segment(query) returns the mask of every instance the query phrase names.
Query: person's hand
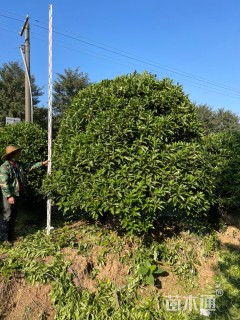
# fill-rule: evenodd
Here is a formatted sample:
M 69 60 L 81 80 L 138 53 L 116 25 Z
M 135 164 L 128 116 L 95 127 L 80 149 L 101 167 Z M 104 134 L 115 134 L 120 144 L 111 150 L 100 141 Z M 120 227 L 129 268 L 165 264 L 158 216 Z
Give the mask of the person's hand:
M 42 162 L 42 166 L 46 166 L 47 165 L 49 161 L 47 160 Z
M 12 205 L 15 204 L 15 198 L 11 196 L 11 197 L 8 198 L 8 203 Z

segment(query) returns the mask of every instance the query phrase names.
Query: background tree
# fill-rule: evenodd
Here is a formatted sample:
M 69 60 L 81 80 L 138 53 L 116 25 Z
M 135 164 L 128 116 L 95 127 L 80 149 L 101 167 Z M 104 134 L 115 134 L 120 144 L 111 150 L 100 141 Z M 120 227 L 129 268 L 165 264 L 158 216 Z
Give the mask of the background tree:
M 19 62 L 10 62 L 8 63 L 4 63 L 0 69 L 0 125 L 5 125 L 5 117 L 19 117 L 24 120 L 25 114 L 25 73 L 22 67 Z M 39 102 L 39 97 L 44 93 L 40 90 L 42 89 L 36 85 L 34 76 L 31 76 L 31 85 L 33 100 L 33 105 L 36 106 Z
M 219 108 L 218 110 L 214 110 L 209 106 L 205 104 L 204 105 L 200 105 L 196 106 L 196 109 L 198 117 L 206 134 L 213 133 L 223 132 L 228 131 L 239 131 L 240 129 L 240 119 L 236 114 L 231 111 L 227 110 L 224 110 L 224 108 Z
M 37 124 L 42 128 L 46 130 L 48 130 L 48 108 L 41 106 L 43 107 L 34 107 L 33 122 Z M 61 116 L 53 114 L 52 121 L 52 132 L 53 138 L 55 138 L 57 134 L 59 128 Z
M 34 107 L 33 114 L 33 122 L 37 124 L 42 128 L 46 130 L 48 129 L 48 108 L 46 108 L 42 106 L 43 107 Z
M 67 109 L 78 92 L 83 89 L 89 84 L 89 80 L 88 75 L 81 72 L 79 72 L 79 68 L 72 70 L 69 68 L 64 70 L 64 74 L 57 73 L 57 79 L 54 81 L 53 86 L 54 91 L 53 96 L 53 108 L 54 112 L 52 126 L 53 124 L 53 136 L 55 137 L 59 128 L 61 119 L 64 113 Z M 47 129 L 48 123 L 48 109 L 43 107 L 34 107 L 34 122 L 40 125 L 42 128 Z
M 53 109 L 56 114 L 62 115 L 69 106 L 76 95 L 79 91 L 85 88 L 89 85 L 89 78 L 87 73 L 79 72 L 79 66 L 74 70 L 69 68 L 64 70 L 64 74 L 57 73 L 57 78 L 53 84 Z

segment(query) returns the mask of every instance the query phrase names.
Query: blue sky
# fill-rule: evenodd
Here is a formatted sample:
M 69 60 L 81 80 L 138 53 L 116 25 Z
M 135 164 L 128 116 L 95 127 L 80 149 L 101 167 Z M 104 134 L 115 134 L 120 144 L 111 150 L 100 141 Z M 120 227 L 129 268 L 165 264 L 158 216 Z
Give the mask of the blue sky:
M 24 39 L 19 34 L 26 16 L 30 15 L 31 39 L 31 72 L 36 78 L 36 82 L 39 86 L 43 86 L 45 93 L 40 104 L 47 107 L 48 85 L 48 19 L 49 3 L 53 4 L 53 79 L 57 78 L 55 73 L 63 73 L 66 68 L 74 69 L 79 66 L 81 71 L 88 74 L 92 82 L 98 82 L 106 78 L 112 79 L 120 75 L 130 73 L 136 70 L 140 72 L 146 70 L 155 74 L 159 78 L 168 77 L 181 84 L 192 101 L 198 104 L 207 104 L 215 109 L 222 108 L 232 111 L 240 116 L 240 0 L 120 0 L 90 0 L 86 1 L 68 0 L 49 1 L 17 0 L 1 1 L 0 14 L 0 36 L 1 40 L 0 61 L 0 66 L 10 61 L 22 61 L 19 46 L 24 43 Z

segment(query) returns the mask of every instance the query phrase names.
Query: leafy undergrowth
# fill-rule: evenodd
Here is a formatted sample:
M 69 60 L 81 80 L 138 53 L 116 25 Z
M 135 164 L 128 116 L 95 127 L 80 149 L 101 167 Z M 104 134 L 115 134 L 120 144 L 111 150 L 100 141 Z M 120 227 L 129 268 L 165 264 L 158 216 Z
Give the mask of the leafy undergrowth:
M 212 319 L 221 320 L 230 320 L 228 319 L 239 320 L 240 318 L 240 230 L 233 227 L 229 227 L 225 233 L 221 237 L 221 250 L 219 256 L 218 264 L 216 270 L 217 275 L 216 280 L 217 283 L 221 284 L 222 290 L 217 290 L 216 308 L 216 312 L 212 315 Z
M 5 245 L 0 245 L 0 274 L 2 279 L 0 289 L 0 309 L 1 319 L 43 319 L 68 320 L 105 319 L 123 320 L 180 319 L 205 319 L 199 308 L 206 309 L 202 304 L 208 301 L 204 297 L 216 296 L 216 311 L 211 312 L 210 319 L 238 319 L 239 309 L 239 247 L 219 247 L 219 241 L 215 233 L 200 237 L 189 233 L 183 233 L 166 237 L 161 241 L 146 241 L 142 237 L 128 236 L 120 236 L 114 231 L 100 225 L 94 225 L 82 221 L 75 223 L 67 223 L 62 227 L 53 230 L 50 236 L 46 235 L 45 231 L 39 231 L 18 240 L 12 247 Z M 216 251 L 221 250 L 221 258 L 218 266 L 216 262 Z M 213 268 L 218 276 L 215 283 Z M 218 294 L 221 290 L 225 291 L 223 297 Z

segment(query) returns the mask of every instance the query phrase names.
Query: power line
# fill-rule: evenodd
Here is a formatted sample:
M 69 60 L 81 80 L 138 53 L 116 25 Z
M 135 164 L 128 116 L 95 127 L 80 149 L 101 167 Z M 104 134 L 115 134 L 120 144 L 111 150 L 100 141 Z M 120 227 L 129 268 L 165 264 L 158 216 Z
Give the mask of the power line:
M 55 45 L 56 45 L 69 50 L 73 50 L 90 55 L 98 59 L 100 59 L 124 66 L 137 67 L 143 69 L 141 70 L 145 70 L 145 69 L 142 65 L 130 63 L 127 63 L 120 60 L 112 59 L 112 57 L 102 54 L 97 54 L 93 51 L 73 46 L 66 46 L 65 44 L 55 41 Z M 202 89 L 210 91 L 226 96 L 234 98 L 240 98 L 240 94 L 239 96 L 235 96 L 228 94 L 224 93 L 221 91 L 217 91 L 217 89 L 211 89 L 213 88 L 208 85 L 199 83 L 197 87 L 193 81 L 189 80 L 185 80 L 187 79 L 183 80 L 188 83 L 192 86 Z M 48 40 L 44 39 L 41 39 L 33 36 L 34 39 L 38 39 L 38 40 L 46 42 Z M 152 72 L 156 72 L 156 69 L 151 68 L 147 68 Z M 33 32 L 32 32 L 32 34 L 37 34 Z M 162 72 L 162 76 L 166 76 L 163 74 Z
M 78 34 L 77 34 L 64 30 L 65 33 L 71 34 L 75 36 L 80 36 L 80 37 L 89 41 L 91 41 L 91 43 L 95 43 L 98 45 L 102 46 L 107 47 L 115 51 L 116 51 L 129 55 L 129 54 L 135 57 L 143 60 L 143 61 L 155 64 L 157 63 L 153 61 L 139 56 L 132 53 L 129 53 L 127 52 L 113 47 L 96 41 Z M 205 78 L 194 75 L 191 74 L 183 71 L 166 66 L 158 63 L 157 67 L 161 66 L 167 70 L 173 72 L 179 72 L 179 73 L 193 77 L 197 79 L 209 82 L 213 84 L 217 84 L 223 86 L 227 88 L 232 89 L 238 92 L 240 92 L 239 90 L 230 86 L 225 85 L 221 83 L 212 81 Z M 38 22 L 38 23 L 45 24 L 47 23 L 42 23 L 42 22 L 38 20 L 34 20 Z M 36 25 L 34 25 L 38 27 L 40 26 Z
M 97 54 L 93 51 L 73 46 L 67 46 L 64 44 L 54 41 L 55 45 L 56 45 L 69 50 L 73 50 L 90 55 L 98 59 L 100 59 L 111 62 L 115 64 L 121 65 L 124 66 L 137 67 L 142 69 L 140 70 L 146 70 L 146 68 L 141 65 L 133 63 L 127 63 L 120 60 L 112 59 L 112 57 L 102 54 Z M 213 88 L 207 84 L 201 83 L 200 82 L 197 86 L 193 81 L 186 79 L 184 79 L 184 81 L 194 87 L 196 87 L 205 90 L 210 91 L 226 96 L 233 98 L 240 99 L 240 95 L 232 95 L 224 93 L 217 88 Z M 148 70 L 152 72 L 156 72 L 156 69 L 152 68 L 148 68 Z M 46 42 L 46 41 L 47 40 L 34 37 L 33 38 Z M 161 73 L 163 77 L 167 75 Z
M 239 90 L 235 88 L 216 82 L 182 71 L 156 63 L 150 60 L 134 55 L 107 45 L 102 44 L 98 42 L 88 39 L 88 41 L 83 39 L 79 38 L 79 35 L 74 34 L 74 36 L 70 35 L 72 33 L 66 32 L 61 32 L 57 30 L 52 31 L 59 35 L 87 45 L 110 53 L 142 64 L 147 65 L 149 70 L 149 66 L 155 70 L 158 69 L 167 71 L 177 75 L 184 78 L 186 82 L 194 83 L 196 87 L 202 86 L 214 90 L 214 92 L 226 95 L 220 91 L 215 91 L 220 89 L 222 90 L 231 92 L 233 94 L 240 94 Z M 37 24 L 32 23 L 31 25 L 41 29 L 48 30 L 46 27 L 41 26 Z M 18 21 L 22 21 L 19 19 L 0 14 L 0 16 Z M 45 24 L 35 19 L 37 23 Z M 144 66 L 134 65 L 142 68 Z M 186 78 L 190 79 L 192 80 L 186 80 Z M 109 58 L 108 56 L 105 57 Z
M 130 63 L 127 63 L 120 60 L 112 59 L 112 57 L 106 55 L 101 53 L 102 54 L 97 53 L 97 54 L 93 51 L 85 49 L 86 48 L 81 48 L 74 46 L 68 46 L 62 43 L 55 41 L 55 45 L 56 45 L 69 50 L 73 50 L 78 51 L 82 53 L 85 53 L 99 59 L 103 59 L 120 65 L 134 67 L 138 67 L 142 69 L 143 70 L 147 70 L 142 65 Z M 32 38 L 42 41 L 47 42 L 47 40 L 32 36 L 34 37 Z M 208 85 L 199 83 L 201 84 L 198 85 L 201 85 L 205 87 L 206 88 L 212 88 Z M 153 72 L 156 72 L 156 69 L 151 68 L 150 70 L 149 68 L 147 69 Z M 190 80 L 183 80 L 186 81 L 189 83 L 195 83 Z M 228 95 L 224 94 L 225 96 L 234 97 L 233 95 Z M 213 92 L 220 93 L 222 93 L 220 91 L 216 91 L 216 90 Z M 40 34 L 32 32 L 33 36 L 34 34 L 40 35 Z M 234 96 L 236 97 L 234 98 L 240 98 L 240 96 Z M 166 75 L 162 73 L 163 76 L 167 76 Z M 195 87 L 199 87 L 197 86 L 195 85 Z
M 217 87 L 234 92 L 239 93 L 240 93 L 240 91 L 239 90 L 229 86 L 219 83 L 200 77 L 169 67 L 159 64 L 157 64 L 154 62 L 141 57 L 134 56 L 130 56 L 130 54 L 124 51 L 117 49 L 115 49 L 109 46 L 108 47 L 113 49 L 109 49 L 105 46 L 107 45 L 99 44 L 94 44 L 93 41 L 91 42 L 84 40 L 81 39 L 75 36 L 72 36 L 68 34 L 58 31 L 53 30 L 53 32 L 60 35 L 83 43 L 114 54 L 122 56 L 122 57 L 137 61 L 138 62 L 146 64 L 151 66 L 157 68 L 172 72 L 172 73 L 177 74 L 181 76 L 190 78 L 196 81 L 203 82 L 205 82 L 213 86 Z M 31 24 L 34 26 L 45 30 L 49 30 L 45 27 L 43 27 L 36 24 Z M 20 19 L 13 18 L 5 15 L 0 15 L 17 21 Z M 35 19 L 35 21 L 41 23 L 40 21 Z
M 213 86 L 217 87 L 234 92 L 240 94 L 240 91 L 232 87 L 208 80 L 207 79 L 192 75 L 188 73 L 184 72 L 158 64 L 154 62 L 147 62 L 149 61 L 143 58 L 136 58 L 127 54 L 119 52 L 115 50 L 106 48 L 101 45 L 98 45 L 78 38 L 74 36 L 71 36 L 62 32 L 54 30 L 53 32 L 56 34 L 72 39 L 77 41 L 97 48 L 129 59 L 132 60 L 160 69 L 166 70 L 184 77 L 190 78 L 196 81 L 203 82 L 205 82 Z M 42 27 L 35 24 L 31 24 L 34 26 L 48 30 L 44 27 Z
M 17 21 L 23 22 L 22 21 L 22 19 L 19 19 L 11 17 L 6 15 L 0 14 L 0 16 L 10 19 Z
M 25 17 L 25 15 L 13 12 L 11 12 L 4 10 L 0 9 L 1 12 L 5 12 L 4 13 L 13 15 L 23 18 Z
M 4 28 L 1 26 L 0 27 L 2 30 L 14 33 L 16 33 L 16 31 L 15 30 L 11 30 Z
M 101 59 L 116 64 L 129 67 L 137 67 L 141 69 L 142 70 L 146 70 L 146 68 L 141 65 L 133 63 L 127 63 L 120 60 L 113 59 L 112 57 L 102 54 L 97 53 L 97 54 L 93 51 L 73 46 L 70 47 L 63 44 L 55 41 L 55 45 L 59 46 L 66 49 L 71 50 L 79 51 L 79 52 L 87 54 L 88 56 L 90 55 L 98 59 Z M 238 99 L 240 98 L 240 96 L 236 95 L 230 95 L 218 90 L 218 88 L 213 88 L 210 86 L 203 83 L 198 83 L 198 85 L 197 85 L 192 81 L 187 79 L 183 79 L 184 83 L 188 83 L 190 86 L 216 93 L 225 96 L 233 98 Z M 32 31 L 33 36 L 31 37 L 40 41 L 47 42 L 47 40 L 46 39 L 42 39 L 34 36 L 34 34 L 40 35 L 41 36 L 42 35 L 37 33 L 33 32 Z M 157 71 L 153 67 L 149 68 L 148 66 L 148 71 L 155 72 Z M 164 77 L 168 76 L 167 75 L 163 73 L 160 74 Z M 4 29 L 8 31 L 15 32 L 10 30 Z

